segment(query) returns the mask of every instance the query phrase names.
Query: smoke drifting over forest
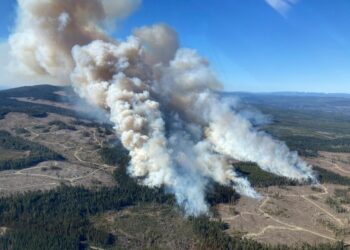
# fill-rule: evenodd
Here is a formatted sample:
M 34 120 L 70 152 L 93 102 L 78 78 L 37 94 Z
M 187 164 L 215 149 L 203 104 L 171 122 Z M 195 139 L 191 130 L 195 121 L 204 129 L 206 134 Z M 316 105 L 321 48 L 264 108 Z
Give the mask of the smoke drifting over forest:
M 255 129 L 246 117 L 235 109 L 235 103 L 216 94 L 223 88 L 209 67 L 209 62 L 192 49 L 181 48 L 176 31 L 164 24 L 137 28 L 126 40 L 117 40 L 109 36 L 105 29 L 115 20 L 123 19 L 140 5 L 140 1 L 134 0 L 18 0 L 18 13 L 16 26 L 9 40 L 13 57 L 21 73 L 39 77 L 50 77 L 58 82 L 71 84 L 76 92 L 91 104 L 107 110 L 123 145 L 130 151 L 131 161 L 129 168 L 130 175 L 139 179 L 142 184 L 152 187 L 164 185 L 168 191 L 174 193 L 179 204 L 183 206 L 188 214 L 199 214 L 208 212 L 208 206 L 205 201 L 205 193 L 209 182 L 214 181 L 224 185 L 231 185 L 240 194 L 252 197 L 259 197 L 246 179 L 236 174 L 231 163 L 232 159 L 255 162 L 264 170 L 280 175 L 301 180 L 315 180 L 311 168 L 294 152 L 290 152 L 286 145 Z

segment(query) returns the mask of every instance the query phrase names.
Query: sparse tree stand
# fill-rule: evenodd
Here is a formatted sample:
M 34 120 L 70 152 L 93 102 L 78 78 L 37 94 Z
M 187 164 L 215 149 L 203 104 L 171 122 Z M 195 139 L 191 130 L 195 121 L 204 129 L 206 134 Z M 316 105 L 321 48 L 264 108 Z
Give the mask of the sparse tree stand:
M 64 159 L 64 157 L 50 149 L 44 146 L 12 135 L 6 131 L 0 131 L 0 147 L 11 150 L 26 151 L 30 152 L 28 156 L 7 160 L 0 160 L 0 171 L 12 169 L 22 169 L 30 167 L 44 161 L 55 160 L 59 161 Z

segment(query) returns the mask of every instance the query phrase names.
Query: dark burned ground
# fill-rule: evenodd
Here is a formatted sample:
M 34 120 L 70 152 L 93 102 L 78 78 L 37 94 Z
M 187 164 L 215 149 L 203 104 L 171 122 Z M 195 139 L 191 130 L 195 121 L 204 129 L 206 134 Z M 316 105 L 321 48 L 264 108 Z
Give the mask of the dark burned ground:
M 350 241 L 350 188 L 350 166 L 348 119 L 345 113 L 328 112 L 333 104 L 338 107 L 342 102 L 325 105 L 311 120 L 310 113 L 316 111 L 309 107 L 288 109 L 276 100 L 271 104 L 261 99 L 255 100 L 250 97 L 244 100 L 253 106 L 263 103 L 264 111 L 272 115 L 276 122 L 265 127 L 274 137 L 284 138 L 290 147 L 300 152 L 306 160 L 314 165 L 320 176 L 321 185 L 313 187 L 298 184 L 294 181 L 267 173 L 250 163 L 238 163 L 235 167 L 241 174 L 245 175 L 263 196 L 263 200 L 254 200 L 238 196 L 231 189 L 218 186 L 208 194 L 208 200 L 212 206 L 212 217 L 187 218 L 175 203 L 173 197 L 162 190 L 143 188 L 125 174 L 124 167 L 128 161 L 127 153 L 117 142 L 110 125 L 99 123 L 88 117 L 71 102 L 72 90 L 45 85 L 0 91 L 0 195 L 0 249 L 272 249 L 279 244 L 294 245 L 304 241 L 312 245 L 323 243 L 336 244 L 338 240 Z M 318 245 L 317 249 L 339 249 L 341 245 Z M 310 245 L 304 249 L 313 249 Z M 279 248 L 288 249 L 284 245 Z

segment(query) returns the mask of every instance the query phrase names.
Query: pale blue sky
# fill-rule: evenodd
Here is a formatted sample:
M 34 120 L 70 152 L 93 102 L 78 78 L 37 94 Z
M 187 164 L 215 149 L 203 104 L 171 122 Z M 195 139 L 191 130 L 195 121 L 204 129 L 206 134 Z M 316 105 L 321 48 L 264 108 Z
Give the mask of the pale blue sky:
M 190 47 L 196 49 L 210 60 L 215 71 L 224 84 L 227 91 L 251 91 L 255 92 L 266 91 L 350 92 L 350 0 L 268 0 L 270 5 L 264 0 L 143 0 L 141 7 L 129 18 L 119 25 L 114 35 L 118 37 L 126 37 L 134 27 L 163 22 L 168 24 L 178 31 L 182 46 Z M 13 24 L 16 0 L 2 0 L 0 11 L 0 36 L 2 40 L 6 39 Z

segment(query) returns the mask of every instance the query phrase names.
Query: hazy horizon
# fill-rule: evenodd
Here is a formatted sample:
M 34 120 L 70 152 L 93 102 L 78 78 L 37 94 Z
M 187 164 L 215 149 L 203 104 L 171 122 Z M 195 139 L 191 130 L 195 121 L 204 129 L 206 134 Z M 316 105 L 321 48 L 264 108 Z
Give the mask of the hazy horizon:
M 262 92 L 310 92 L 333 93 L 350 93 L 350 62 L 349 58 L 350 40 L 350 32 L 346 24 L 350 22 L 350 17 L 345 10 L 350 9 L 350 2 L 345 0 L 330 2 L 326 0 L 314 1 L 301 0 L 297 1 L 276 0 L 230 1 L 221 1 L 207 0 L 203 2 L 178 0 L 160 1 L 142 0 L 136 11 L 128 18 L 109 25 L 109 33 L 115 38 L 124 39 L 137 27 L 159 23 L 166 23 L 177 31 L 181 46 L 195 49 L 207 58 L 219 79 L 223 83 L 225 91 Z M 7 65 L 9 56 L 9 48 L 7 41 L 14 28 L 17 1 L 5 0 L 2 3 L 0 22 L 0 65 Z M 18 78 L 17 75 L 5 75 L 2 68 L 0 85 Z M 19 78 L 24 80 L 33 81 L 29 78 Z
M 286 94 L 291 95 L 295 94 L 296 95 L 342 95 L 349 96 L 350 98 L 350 91 L 349 93 L 345 92 L 314 92 L 294 91 L 259 91 L 261 92 L 253 91 L 239 91 L 241 90 L 233 91 L 224 90 L 219 92 L 222 92 L 220 93 L 235 94 L 272 94 L 276 95 L 280 94 L 282 95 Z M 63 87 L 64 85 L 63 86 L 58 84 L 52 84 L 46 83 L 48 84 L 44 84 L 20 85 L 10 86 L 6 86 L 0 85 L 0 91 L 10 89 L 17 88 L 34 86 L 47 85 Z M 65 86 L 69 86 L 68 84 Z

